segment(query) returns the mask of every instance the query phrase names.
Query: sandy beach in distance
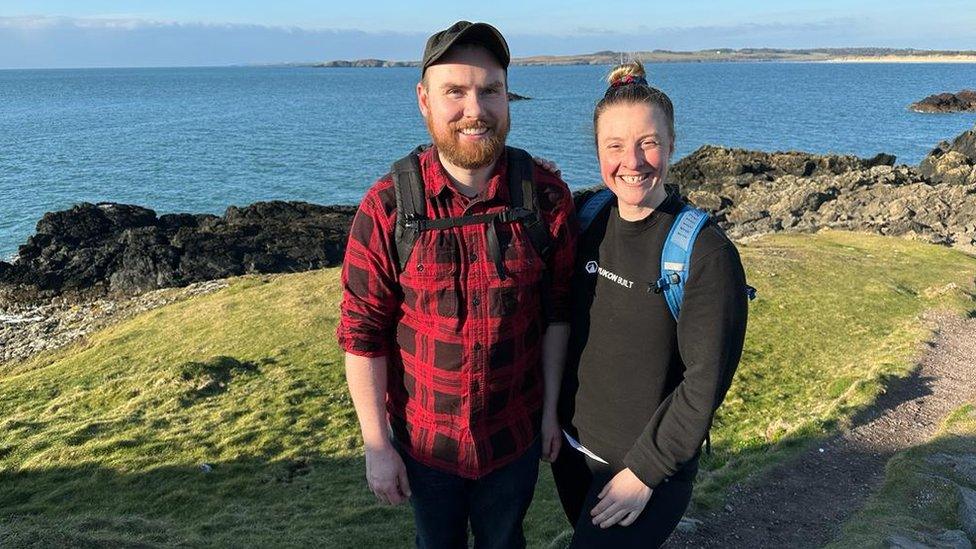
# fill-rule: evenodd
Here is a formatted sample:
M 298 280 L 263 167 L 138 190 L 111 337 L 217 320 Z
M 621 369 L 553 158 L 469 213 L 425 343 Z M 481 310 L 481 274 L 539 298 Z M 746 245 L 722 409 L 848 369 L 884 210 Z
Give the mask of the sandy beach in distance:
M 833 63 L 976 63 L 976 55 L 941 55 L 921 56 L 899 55 L 893 55 L 891 56 L 861 56 L 839 57 L 827 59 L 818 62 Z

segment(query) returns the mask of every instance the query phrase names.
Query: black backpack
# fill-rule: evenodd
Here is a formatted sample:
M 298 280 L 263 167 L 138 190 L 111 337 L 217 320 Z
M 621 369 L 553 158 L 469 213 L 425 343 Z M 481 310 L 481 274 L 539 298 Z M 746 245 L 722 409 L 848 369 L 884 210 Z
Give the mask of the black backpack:
M 496 230 L 496 223 L 521 223 L 538 255 L 545 261 L 551 250 L 551 239 L 548 228 L 539 211 L 535 185 L 532 179 L 533 160 L 526 151 L 511 147 L 506 147 L 508 162 L 507 170 L 510 207 L 497 213 L 432 219 L 427 218 L 425 190 L 419 163 L 419 154 L 429 146 L 421 146 L 394 163 L 391 170 L 395 192 L 397 213 L 394 236 L 398 261 L 399 273 L 404 270 L 419 234 L 427 230 L 445 229 L 474 224 L 485 224 L 489 257 L 495 265 L 500 278 L 504 280 L 507 276 L 504 269 L 503 257 Z

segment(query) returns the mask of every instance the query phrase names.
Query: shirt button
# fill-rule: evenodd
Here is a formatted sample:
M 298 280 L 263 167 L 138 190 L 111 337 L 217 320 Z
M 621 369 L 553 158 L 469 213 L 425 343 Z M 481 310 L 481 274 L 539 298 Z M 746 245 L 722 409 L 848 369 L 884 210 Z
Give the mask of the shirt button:
M 477 379 L 473 380 L 472 381 L 472 385 L 471 385 L 473 393 L 474 392 L 478 392 L 480 389 L 480 385 Z
M 477 297 L 473 297 L 472 300 L 472 305 L 476 307 L 480 305 L 480 299 Z
M 481 349 L 482 347 L 481 343 L 480 342 L 476 342 L 473 347 L 476 351 Z
M 424 269 L 424 265 L 422 264 L 418 264 L 416 269 L 418 272 L 422 272 Z
M 470 263 L 474 263 L 477 262 L 477 254 L 476 254 L 473 252 L 469 254 L 469 261 Z

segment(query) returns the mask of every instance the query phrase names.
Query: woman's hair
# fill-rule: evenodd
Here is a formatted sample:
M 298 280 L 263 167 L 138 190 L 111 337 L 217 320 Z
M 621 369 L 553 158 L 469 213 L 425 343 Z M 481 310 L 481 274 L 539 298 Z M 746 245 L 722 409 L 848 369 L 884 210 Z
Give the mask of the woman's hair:
M 596 105 L 593 117 L 594 138 L 596 141 L 598 120 L 606 108 L 618 104 L 630 104 L 643 103 L 660 108 L 665 115 L 671 140 L 675 138 L 673 104 L 665 93 L 647 84 L 645 68 L 638 59 L 619 65 L 610 72 L 607 78 L 609 86 L 604 96 Z

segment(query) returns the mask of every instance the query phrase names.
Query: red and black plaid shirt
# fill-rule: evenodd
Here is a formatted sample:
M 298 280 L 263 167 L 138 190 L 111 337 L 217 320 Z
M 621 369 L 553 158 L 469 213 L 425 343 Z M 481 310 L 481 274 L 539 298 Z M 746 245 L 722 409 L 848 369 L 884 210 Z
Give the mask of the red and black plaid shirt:
M 416 459 L 427 466 L 469 478 L 478 478 L 520 457 L 538 435 L 543 391 L 541 344 L 546 322 L 567 322 L 569 286 L 575 251 L 576 227 L 571 194 L 563 181 L 537 166 L 533 167 L 540 209 L 554 241 L 548 264 L 544 265 L 520 223 L 500 224 L 497 229 L 508 277 L 502 281 L 487 253 L 485 226 L 479 224 L 420 233 L 405 270 L 398 275 L 394 240 L 395 196 L 391 176 L 383 177 L 367 192 L 353 221 L 344 260 L 342 278 L 344 293 L 337 335 L 343 350 L 366 357 L 389 356 L 387 406 L 394 437 Z M 429 218 L 441 218 L 492 213 L 508 208 L 507 161 L 503 154 L 481 195 L 470 199 L 455 190 L 432 147 L 420 155 Z M 544 270 L 550 275 L 544 320 L 540 289 Z

